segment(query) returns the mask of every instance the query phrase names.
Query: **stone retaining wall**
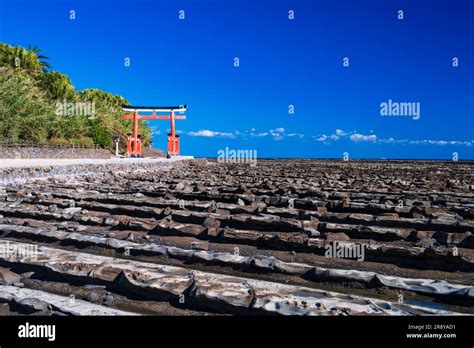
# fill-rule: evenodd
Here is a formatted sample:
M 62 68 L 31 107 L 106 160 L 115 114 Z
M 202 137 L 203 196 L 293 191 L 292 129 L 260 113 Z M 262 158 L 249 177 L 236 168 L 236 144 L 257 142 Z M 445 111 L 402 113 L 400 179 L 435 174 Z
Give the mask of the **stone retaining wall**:
M 103 149 L 65 148 L 57 147 L 59 148 L 47 147 L 0 147 L 0 158 L 9 159 L 19 158 L 22 159 L 48 158 L 61 159 L 74 159 L 78 158 L 95 159 L 108 159 L 111 155 L 109 150 Z
M 148 170 L 168 170 L 172 167 L 181 165 L 182 161 L 175 161 L 173 162 L 147 162 L 141 163 L 127 162 L 123 163 L 85 164 L 78 164 L 59 166 L 24 167 L 20 168 L 0 168 L 0 185 L 25 182 L 31 179 L 35 179 L 61 176 L 80 177 L 86 175 L 92 175 L 99 178 L 106 173 L 130 172 Z M 193 160 L 191 161 L 199 163 L 199 161 Z

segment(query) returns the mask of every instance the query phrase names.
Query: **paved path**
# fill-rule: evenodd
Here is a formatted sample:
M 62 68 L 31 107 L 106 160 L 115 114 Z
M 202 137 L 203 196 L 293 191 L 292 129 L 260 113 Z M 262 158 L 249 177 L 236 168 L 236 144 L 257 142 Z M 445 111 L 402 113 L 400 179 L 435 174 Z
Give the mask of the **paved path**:
M 84 164 L 113 164 L 136 163 L 170 162 L 178 161 L 193 158 L 193 156 L 177 156 L 169 159 L 165 158 L 122 158 L 100 159 L 0 159 L 0 169 L 5 168 L 39 167 L 56 166 L 62 166 Z

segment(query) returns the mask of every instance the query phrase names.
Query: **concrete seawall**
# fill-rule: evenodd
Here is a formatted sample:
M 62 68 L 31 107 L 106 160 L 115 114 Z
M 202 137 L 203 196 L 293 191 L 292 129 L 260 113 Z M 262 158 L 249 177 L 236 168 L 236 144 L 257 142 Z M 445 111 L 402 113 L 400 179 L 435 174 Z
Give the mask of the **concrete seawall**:
M 62 147 L 40 147 L 11 146 L 7 147 L 0 147 L 0 159 L 35 159 L 40 158 L 63 159 L 82 159 L 86 158 L 91 159 L 108 159 L 111 155 L 109 150 L 103 149 L 93 149 Z
M 193 159 L 193 156 L 181 156 L 168 159 L 166 158 L 120 158 L 98 159 L 0 159 L 0 184 L 19 183 L 34 178 L 44 178 L 58 176 L 80 176 L 86 174 L 95 173 L 131 171 L 148 170 L 158 167 L 163 168 L 181 161 Z

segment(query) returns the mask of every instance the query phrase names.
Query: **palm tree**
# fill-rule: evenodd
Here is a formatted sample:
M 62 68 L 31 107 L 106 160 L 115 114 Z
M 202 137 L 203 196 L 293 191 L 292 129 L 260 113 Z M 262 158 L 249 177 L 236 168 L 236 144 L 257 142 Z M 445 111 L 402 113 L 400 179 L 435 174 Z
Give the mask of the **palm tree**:
M 0 42 L 0 66 L 10 66 L 19 70 L 19 69 L 27 71 L 29 74 L 34 75 L 47 71 L 51 66 L 44 60 L 49 58 L 48 57 L 41 55 L 41 49 L 36 46 L 25 49 L 20 46 L 11 46 Z
M 48 69 L 51 69 L 51 65 L 47 62 L 45 61 L 50 58 L 41 54 L 42 51 L 43 50 L 36 45 L 34 46 L 29 45 L 28 47 L 28 51 L 35 53 L 39 61 L 43 72 L 47 72 Z

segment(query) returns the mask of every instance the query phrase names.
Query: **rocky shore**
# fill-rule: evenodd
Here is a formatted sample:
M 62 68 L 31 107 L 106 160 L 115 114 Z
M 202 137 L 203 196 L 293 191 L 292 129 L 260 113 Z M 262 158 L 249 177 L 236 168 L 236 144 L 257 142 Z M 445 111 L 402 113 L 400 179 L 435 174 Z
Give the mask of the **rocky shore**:
M 71 315 L 94 313 L 100 315 L 135 314 L 191 315 L 226 314 L 334 315 L 410 315 L 474 313 L 474 193 L 473 166 L 470 162 L 381 161 L 259 160 L 257 165 L 217 163 L 205 160 L 162 161 L 111 163 L 0 169 L 0 314 L 54 314 L 56 310 Z M 82 313 L 74 301 L 86 304 Z

